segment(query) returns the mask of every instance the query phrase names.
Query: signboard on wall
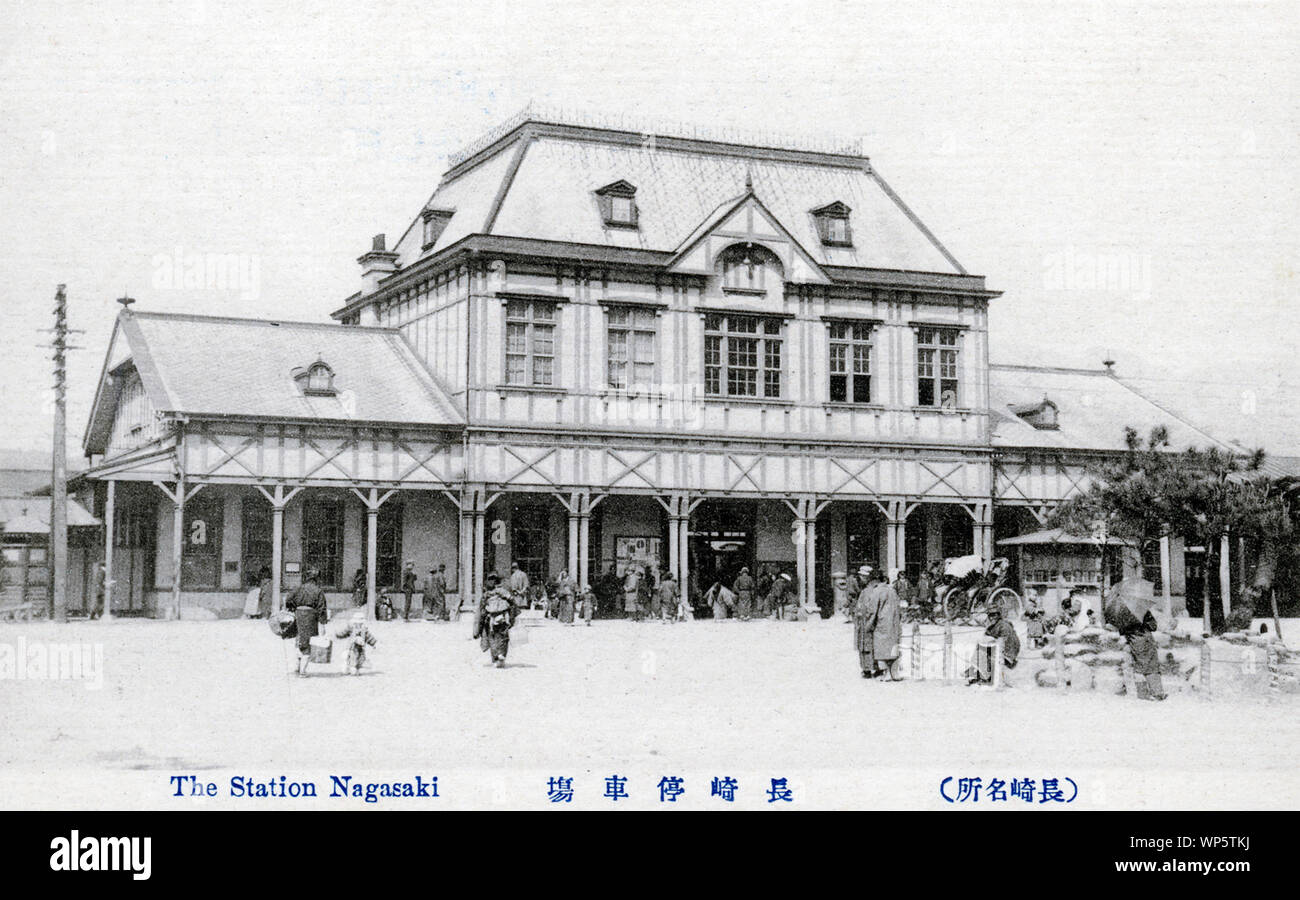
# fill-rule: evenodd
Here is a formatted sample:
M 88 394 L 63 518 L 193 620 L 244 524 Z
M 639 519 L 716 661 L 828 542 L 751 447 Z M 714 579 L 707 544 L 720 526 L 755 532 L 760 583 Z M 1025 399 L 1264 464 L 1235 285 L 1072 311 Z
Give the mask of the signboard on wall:
M 650 572 L 658 571 L 661 567 L 661 539 L 653 537 L 625 537 L 615 537 L 615 550 L 616 572 L 620 577 L 624 575 L 629 565 L 634 564 L 644 567 Z

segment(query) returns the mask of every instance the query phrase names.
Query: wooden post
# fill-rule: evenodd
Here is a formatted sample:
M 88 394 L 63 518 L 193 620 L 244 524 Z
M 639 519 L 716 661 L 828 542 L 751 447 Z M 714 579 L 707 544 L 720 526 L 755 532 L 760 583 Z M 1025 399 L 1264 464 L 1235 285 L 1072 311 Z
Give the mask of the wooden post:
M 114 561 L 113 556 L 115 537 L 115 480 L 109 479 L 106 485 L 106 501 L 103 513 L 104 517 L 104 535 L 105 543 L 104 566 L 104 609 L 103 616 L 106 622 L 112 620 L 112 606 L 114 579 L 113 574 Z
M 1160 538 L 1159 546 L 1161 573 L 1161 586 L 1164 612 L 1167 617 L 1172 617 L 1172 596 L 1171 549 L 1169 536 L 1165 535 Z
M 590 588 L 589 579 L 590 561 L 589 530 L 591 514 L 590 507 L 590 496 L 583 494 L 581 501 L 582 505 L 580 510 L 579 529 L 579 547 L 578 560 L 579 572 L 575 575 L 581 592 L 585 594 Z
M 283 578 L 283 512 L 290 500 L 300 491 L 302 487 L 296 487 L 286 493 L 283 484 L 276 484 L 272 493 L 258 484 L 257 489 L 268 501 L 272 508 L 272 577 L 271 582 L 272 596 L 271 600 L 272 612 L 282 610 Z
M 366 560 L 367 615 L 371 620 L 375 619 L 377 599 L 377 518 L 380 507 L 390 498 L 397 493 L 397 489 L 390 489 L 381 496 L 377 488 L 370 488 L 364 495 L 359 489 L 353 488 L 353 492 L 363 504 L 367 514 Z
M 679 529 L 677 538 L 679 542 L 678 559 L 680 570 L 680 576 L 679 585 L 684 592 L 688 589 L 690 572 L 689 543 L 690 501 L 689 495 L 682 495 L 681 500 Z
M 473 564 L 474 579 L 472 583 L 473 608 L 475 613 L 475 621 L 481 605 L 481 599 L 486 577 L 485 566 L 485 525 L 486 507 L 482 505 L 481 496 L 476 502 L 474 515 L 473 553 L 474 557 Z
M 920 681 L 924 679 L 923 663 L 920 636 L 919 623 L 914 623 L 911 636 L 911 673 L 913 681 Z
M 277 485 L 275 490 L 276 500 L 272 501 L 272 612 L 279 612 L 283 607 L 283 527 L 284 505 L 280 500 L 282 496 L 282 486 Z
M 568 534 L 566 569 L 575 586 L 579 585 L 581 580 L 578 572 L 580 556 L 579 540 L 580 536 L 580 506 L 582 501 L 581 494 L 571 494 L 569 501 L 566 505 L 567 514 Z
M 183 523 L 185 487 L 183 475 L 177 480 L 177 489 L 173 505 L 173 539 L 172 543 L 173 561 L 173 573 L 172 596 L 173 617 L 179 621 L 180 615 L 183 542 Z
M 1220 585 L 1222 610 L 1226 621 L 1231 609 L 1231 580 L 1230 557 L 1230 542 L 1229 537 L 1225 532 L 1220 539 L 1219 579 Z
M 370 492 L 371 504 L 367 504 L 366 509 L 367 524 L 366 543 L 366 580 L 367 618 L 373 621 L 376 615 L 377 599 L 377 525 L 378 505 L 373 503 L 376 497 L 376 492 L 373 488 Z
M 1208 638 L 1203 640 L 1201 648 L 1201 684 L 1202 692 L 1205 697 L 1210 697 L 1212 692 L 1211 669 L 1211 652 Z
M 1271 640 L 1266 646 L 1266 663 L 1269 679 L 1269 693 L 1272 698 L 1280 697 L 1280 672 L 1279 655 L 1275 643 Z
M 460 550 L 458 599 L 451 617 L 453 621 L 458 621 L 462 605 L 471 597 L 473 592 L 474 562 L 473 548 L 474 532 L 474 517 L 471 505 L 473 501 L 471 495 L 462 494 L 462 503 L 459 518 L 459 546 Z
M 1003 688 L 1004 666 L 1003 654 L 1004 650 L 1005 639 L 999 636 L 995 642 L 993 653 L 993 658 L 991 664 L 991 672 L 992 680 L 995 690 L 1000 690 Z
M 954 677 L 954 650 L 951 624 L 947 616 L 947 606 L 945 597 L 944 607 L 945 613 L 945 627 L 943 641 L 943 676 L 945 683 L 951 683 Z
M 817 535 L 816 502 L 815 498 L 810 501 L 811 508 L 807 527 L 808 586 L 809 585 L 808 609 L 817 609 L 819 619 L 821 614 L 816 592 L 817 588 Z

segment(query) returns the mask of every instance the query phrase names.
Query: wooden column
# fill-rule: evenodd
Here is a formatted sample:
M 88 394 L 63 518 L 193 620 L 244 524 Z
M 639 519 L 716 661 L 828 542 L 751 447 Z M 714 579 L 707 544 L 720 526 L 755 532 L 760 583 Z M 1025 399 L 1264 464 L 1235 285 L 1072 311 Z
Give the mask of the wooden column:
M 109 479 L 106 485 L 106 501 L 103 513 L 104 517 L 104 537 L 105 541 L 104 564 L 105 568 L 104 579 L 104 611 L 103 616 L 106 621 L 111 620 L 112 616 L 114 547 L 115 535 L 115 480 Z
M 580 494 L 574 493 L 566 505 L 568 520 L 567 562 L 566 567 L 569 577 L 573 579 L 575 585 L 579 584 L 580 547 L 579 546 L 581 525 L 580 507 L 583 499 Z
M 173 617 L 179 621 L 180 616 L 183 542 L 183 522 L 185 490 L 184 472 L 179 475 L 176 485 L 176 493 L 173 499 L 173 540 L 172 544 L 173 558 L 173 574 L 172 595 Z
M 271 601 L 272 613 L 282 609 L 283 579 L 283 512 L 289 501 L 300 491 L 302 487 L 296 487 L 286 493 L 284 484 L 276 484 L 271 492 L 258 484 L 257 489 L 272 505 L 272 596 Z
M 1161 588 L 1164 614 L 1168 617 L 1172 617 L 1171 562 L 1170 538 L 1166 535 L 1160 538 L 1160 544 Z
M 472 596 L 474 558 L 473 553 L 474 519 L 472 507 L 473 501 L 471 494 L 462 492 L 459 518 L 459 576 L 458 580 L 459 592 L 453 619 L 458 619 L 461 607 Z
M 1221 604 L 1225 620 L 1229 614 L 1231 606 L 1231 580 L 1230 557 L 1230 539 L 1226 533 L 1221 536 L 1220 543 L 1219 576 L 1221 596 Z
M 364 495 L 360 489 L 352 488 L 353 493 L 361 500 L 366 510 L 367 518 L 366 549 L 366 568 L 367 614 L 369 619 L 374 620 L 377 600 L 377 518 L 380 507 L 390 498 L 397 493 L 396 489 L 390 489 L 381 496 L 378 488 L 370 488 Z
M 680 516 L 678 532 L 676 538 L 678 545 L 678 563 L 679 569 L 678 578 L 680 588 L 684 593 L 687 589 L 690 574 L 689 555 L 689 536 L 691 503 L 689 495 L 683 494 L 680 499 Z
M 586 493 L 582 493 L 579 511 L 579 545 L 578 560 L 579 572 L 575 575 L 580 591 L 585 592 L 590 589 L 589 575 L 590 567 L 590 540 L 589 531 L 593 505 L 591 496 Z
M 486 509 L 483 504 L 484 499 L 480 494 L 477 498 L 474 510 L 473 549 L 473 568 L 474 578 L 471 586 L 473 599 L 473 607 L 476 614 L 481 604 L 481 600 L 487 574 L 484 570 L 485 562 L 485 523 Z
M 809 500 L 810 506 L 805 526 L 805 547 L 807 579 L 807 593 L 806 602 L 802 605 L 807 609 L 816 606 L 816 543 L 817 539 L 816 510 L 816 500 Z

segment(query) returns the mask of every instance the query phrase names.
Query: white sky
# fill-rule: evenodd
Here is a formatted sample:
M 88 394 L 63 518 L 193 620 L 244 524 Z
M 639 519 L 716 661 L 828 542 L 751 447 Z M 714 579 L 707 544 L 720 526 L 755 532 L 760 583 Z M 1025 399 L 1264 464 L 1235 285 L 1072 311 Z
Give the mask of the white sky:
M 115 312 L 112 300 L 128 290 L 141 309 L 322 320 L 360 283 L 356 258 L 376 232 L 399 235 L 434 188 L 450 153 L 531 100 L 651 118 L 859 137 L 882 174 L 965 266 L 1007 293 L 992 306 L 994 361 L 1095 366 L 1111 348 L 1124 374 L 1143 375 L 1176 392 L 1258 393 L 1262 414 L 1287 420 L 1300 388 L 1294 362 L 1300 325 L 1297 274 L 1300 137 L 1300 4 L 862 3 L 389 2 L 336 4 L 333 13 L 306 13 L 296 4 L 195 2 L 155 5 L 4 2 L 0 91 L 0 188 L 6 220 L 0 272 L 7 289 L 0 371 L 4 386 L 0 448 L 46 447 L 50 430 L 49 351 L 38 348 L 57 282 L 68 283 L 72 325 L 87 330 L 71 362 L 69 418 L 74 461 Z M 257 265 L 257 292 L 155 287 L 155 256 L 181 252 L 241 254 Z M 1124 266 L 1099 285 L 1088 285 L 1098 256 Z

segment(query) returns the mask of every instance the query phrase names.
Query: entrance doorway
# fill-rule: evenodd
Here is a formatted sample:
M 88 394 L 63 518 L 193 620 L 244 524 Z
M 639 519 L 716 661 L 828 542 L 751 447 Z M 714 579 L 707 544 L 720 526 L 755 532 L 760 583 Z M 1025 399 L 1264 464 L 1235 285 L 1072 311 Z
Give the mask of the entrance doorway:
M 757 504 L 753 501 L 709 500 L 701 504 L 692 515 L 689 533 L 689 570 L 697 573 L 699 590 L 706 591 L 718 580 L 730 587 L 742 568 L 747 566 L 755 577 L 755 529 L 757 517 Z

